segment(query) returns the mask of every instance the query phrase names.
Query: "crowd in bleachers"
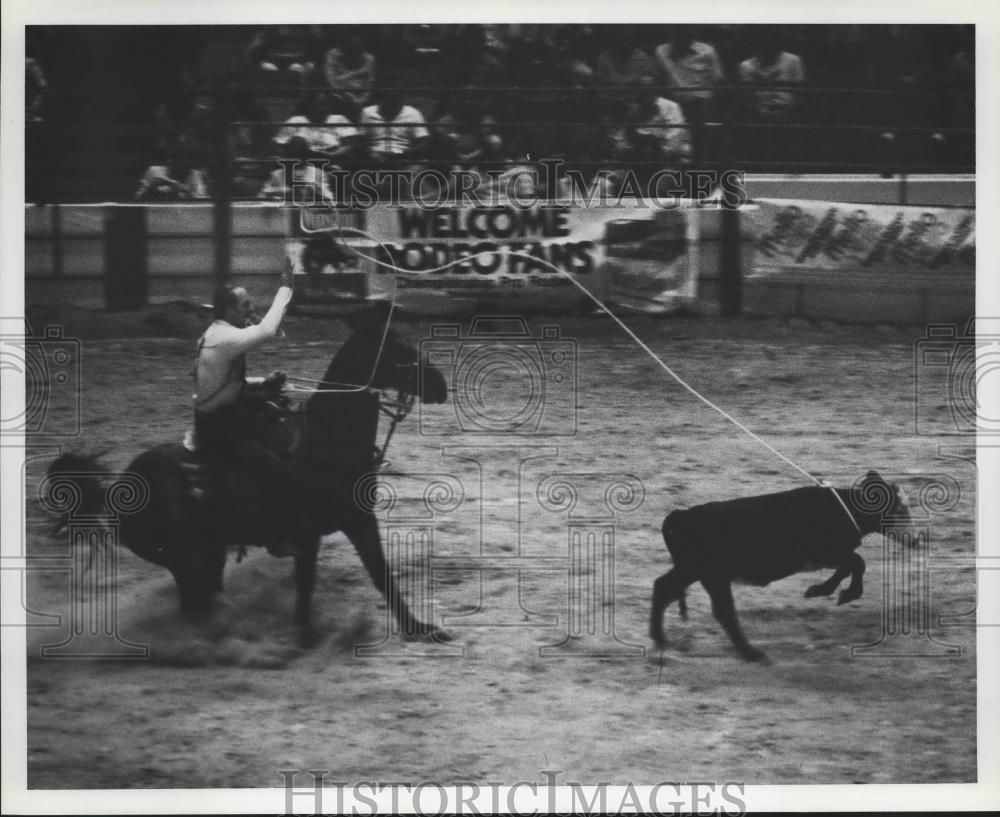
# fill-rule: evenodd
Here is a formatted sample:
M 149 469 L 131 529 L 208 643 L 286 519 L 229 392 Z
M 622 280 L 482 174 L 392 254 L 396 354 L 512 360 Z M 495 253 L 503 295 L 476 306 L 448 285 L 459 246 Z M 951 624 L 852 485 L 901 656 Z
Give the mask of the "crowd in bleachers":
M 156 68 L 160 93 L 147 94 L 132 140 L 147 156 L 134 194 L 140 198 L 197 198 L 210 196 L 224 131 L 232 170 L 227 189 L 240 199 L 282 195 L 275 159 L 325 159 L 337 167 L 420 166 L 491 167 L 543 158 L 564 160 L 571 166 L 683 167 L 725 160 L 747 167 L 902 161 L 971 154 L 971 131 L 973 124 L 973 40 L 971 27 L 896 25 L 446 25 L 187 27 Z M 33 50 L 29 67 L 28 121 L 45 118 L 45 54 Z

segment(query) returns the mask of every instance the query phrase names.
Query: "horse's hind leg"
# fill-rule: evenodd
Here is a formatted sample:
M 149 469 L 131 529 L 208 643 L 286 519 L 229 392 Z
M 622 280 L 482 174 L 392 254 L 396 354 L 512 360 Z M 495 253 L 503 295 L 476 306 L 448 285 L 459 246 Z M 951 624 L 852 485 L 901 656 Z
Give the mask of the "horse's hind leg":
M 220 545 L 205 549 L 205 574 L 207 583 L 205 590 L 211 600 L 215 593 L 223 593 L 223 577 L 227 556 L 226 546 Z
M 452 637 L 447 631 L 428 622 L 422 621 L 413 614 L 402 597 L 395 579 L 390 570 L 384 554 L 377 522 L 374 516 L 367 515 L 344 526 L 343 531 L 350 539 L 377 589 L 384 595 L 390 610 L 399 623 L 405 638 L 432 638 L 439 641 L 450 641 Z
M 300 641 L 303 646 L 311 646 L 317 641 L 317 635 L 312 622 L 312 599 L 315 581 L 319 539 L 316 535 L 309 538 L 303 537 L 297 544 L 295 558 L 296 606 L 295 615 Z
M 200 551 L 193 552 L 187 557 L 169 566 L 178 590 L 182 614 L 187 618 L 196 620 L 208 616 L 214 596 L 222 590 L 222 580 L 226 559 L 225 547 L 218 545 L 207 545 L 199 543 Z
M 204 577 L 200 576 L 196 565 L 192 562 L 187 562 L 170 568 L 178 590 L 181 611 L 185 618 L 192 620 L 201 620 L 208 614 L 212 594 L 206 592 L 207 584 Z

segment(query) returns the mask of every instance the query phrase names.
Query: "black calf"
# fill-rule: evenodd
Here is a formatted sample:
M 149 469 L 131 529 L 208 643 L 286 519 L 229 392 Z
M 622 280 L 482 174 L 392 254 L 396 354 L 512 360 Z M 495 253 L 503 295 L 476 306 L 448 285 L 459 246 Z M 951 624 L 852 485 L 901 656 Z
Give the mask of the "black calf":
M 850 585 L 839 594 L 838 605 L 861 597 L 865 561 L 855 552 L 865 534 L 880 531 L 885 517 L 909 520 L 909 511 L 897 485 L 891 485 L 872 470 L 852 490 L 836 490 L 843 506 L 830 488 L 815 486 L 767 495 L 706 504 L 668 514 L 661 530 L 675 567 L 654 582 L 649 636 L 661 648 L 667 644 L 662 625 L 663 612 L 673 601 L 679 600 L 682 619 L 686 619 L 685 589 L 699 580 L 711 596 L 713 612 L 742 656 L 751 662 L 767 657 L 748 642 L 736 618 L 731 586 L 734 581 L 762 586 L 796 573 L 825 567 L 836 569 L 827 581 L 809 586 L 805 597 L 829 596 L 850 575 Z

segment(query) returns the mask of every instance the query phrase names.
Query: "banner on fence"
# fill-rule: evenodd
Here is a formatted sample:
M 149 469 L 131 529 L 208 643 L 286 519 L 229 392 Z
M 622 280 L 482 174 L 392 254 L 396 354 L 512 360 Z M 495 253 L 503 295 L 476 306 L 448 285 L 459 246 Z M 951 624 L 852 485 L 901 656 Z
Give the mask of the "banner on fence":
M 696 269 L 691 250 L 691 219 L 689 210 L 662 211 L 652 207 L 580 208 L 552 202 L 524 208 L 509 204 L 428 209 L 417 207 L 379 207 L 350 216 L 354 229 L 341 229 L 343 221 L 331 220 L 331 229 L 316 231 L 317 218 L 302 219 L 310 228 L 288 239 L 288 254 L 300 275 L 295 277 L 298 304 L 333 304 L 392 297 L 400 308 L 420 314 L 443 314 L 487 309 L 509 311 L 570 311 L 593 308 L 593 303 L 573 280 L 609 304 L 626 311 L 671 312 L 696 296 Z
M 790 270 L 809 269 L 936 270 L 942 273 L 975 272 L 975 210 L 963 208 L 937 208 L 837 203 L 818 201 L 764 199 L 756 201 L 758 208 L 751 216 L 757 241 L 753 275 L 768 275 Z

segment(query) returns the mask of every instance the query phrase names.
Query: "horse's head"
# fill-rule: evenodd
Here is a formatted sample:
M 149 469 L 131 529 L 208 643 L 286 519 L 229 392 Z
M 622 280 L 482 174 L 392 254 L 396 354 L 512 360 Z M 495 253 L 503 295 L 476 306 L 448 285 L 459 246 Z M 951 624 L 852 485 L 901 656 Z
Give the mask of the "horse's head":
M 387 306 L 380 304 L 375 308 L 343 318 L 353 332 L 333 361 L 325 379 L 331 381 L 356 385 L 365 385 L 378 389 L 392 389 L 407 395 L 416 395 L 424 403 L 445 403 L 448 393 L 446 378 L 438 369 L 425 363 L 421 365 L 417 349 L 392 329 L 385 326 L 391 312 Z
M 416 348 L 391 330 L 386 334 L 380 362 L 375 371 L 372 386 L 381 389 L 391 388 L 405 395 L 415 395 L 424 403 L 433 404 L 446 402 L 448 394 L 447 382 L 440 370 L 426 363 L 421 364 Z
M 337 353 L 323 377 L 323 386 L 306 402 L 306 428 L 300 448 L 315 460 L 326 458 L 344 468 L 371 469 L 377 447 L 375 442 L 380 414 L 379 405 L 387 406 L 375 391 L 395 390 L 403 399 L 415 396 L 428 403 L 442 403 L 448 398 L 445 377 L 436 369 L 420 366 L 417 349 L 386 325 L 389 310 L 378 309 L 351 316 L 347 321 L 353 332 Z

